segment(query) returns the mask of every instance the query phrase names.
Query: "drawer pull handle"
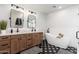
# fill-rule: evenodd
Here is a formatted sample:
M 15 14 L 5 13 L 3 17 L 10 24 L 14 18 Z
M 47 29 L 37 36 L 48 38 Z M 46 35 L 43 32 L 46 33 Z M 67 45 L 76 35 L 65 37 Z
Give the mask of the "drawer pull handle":
M 8 52 L 3 52 L 5 53 L 1 53 L 4 54 L 8 54 Z
M 30 40 L 32 39 L 27 39 Z
M 7 46 L 9 44 L 2 44 L 4 45 L 0 45 L 3 46 Z
M 32 44 L 27 45 L 30 46 L 32 46 Z
M 0 54 L 8 54 L 10 52 L 8 51 L 0 51 Z
M 1 38 L 3 39 L 7 39 L 9 37 L 3 37 L 5 38 Z

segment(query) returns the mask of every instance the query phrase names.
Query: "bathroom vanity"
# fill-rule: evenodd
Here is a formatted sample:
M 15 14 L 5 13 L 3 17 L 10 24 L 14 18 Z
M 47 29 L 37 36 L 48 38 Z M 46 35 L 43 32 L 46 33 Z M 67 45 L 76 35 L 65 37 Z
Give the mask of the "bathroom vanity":
M 9 53 L 13 54 L 18 53 L 24 50 L 28 49 L 32 47 L 40 44 L 43 38 L 43 32 L 34 32 L 30 33 L 20 33 L 16 34 L 12 33 L 13 34 L 0 35 L 0 53 L 4 54 L 8 53 L 6 54 L 11 54 Z
M 27 24 L 27 28 L 30 29 L 32 29 L 30 31 L 32 32 L 30 32 L 26 29 L 21 31 L 20 29 L 21 27 L 21 29 L 26 28 L 25 26 L 24 28 L 24 22 L 25 24 L 24 19 L 24 9 L 20 8 L 22 9 L 15 8 L 13 8 L 17 6 L 13 4 L 11 4 L 10 17 L 9 16 L 10 24 L 9 22 L 10 26 L 11 29 L 9 31 L 5 30 L 10 33 L 0 34 L 0 55 L 2 53 L 3 54 L 10 53 L 8 54 L 13 54 L 18 53 L 24 50 L 28 49 L 32 47 L 40 44 L 43 38 L 43 32 L 36 32 L 36 16 L 34 15 L 37 15 L 32 12 L 28 11 L 29 13 L 27 17 L 27 23 L 26 21 Z M 17 30 L 14 29 L 15 27 L 16 29 Z

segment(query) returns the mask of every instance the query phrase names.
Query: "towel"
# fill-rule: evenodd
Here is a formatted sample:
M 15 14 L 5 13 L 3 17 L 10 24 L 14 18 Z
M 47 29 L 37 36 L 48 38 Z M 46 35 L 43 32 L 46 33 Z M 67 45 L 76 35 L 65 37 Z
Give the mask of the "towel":
M 18 25 L 22 25 L 22 19 L 21 18 L 17 18 L 16 21 L 16 23 L 14 24 Z

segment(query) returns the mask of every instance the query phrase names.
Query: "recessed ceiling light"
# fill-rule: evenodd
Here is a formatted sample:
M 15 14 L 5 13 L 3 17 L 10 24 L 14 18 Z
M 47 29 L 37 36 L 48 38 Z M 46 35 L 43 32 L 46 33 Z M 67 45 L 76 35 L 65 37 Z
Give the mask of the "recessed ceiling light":
M 63 7 L 59 6 L 58 8 L 61 9 Z

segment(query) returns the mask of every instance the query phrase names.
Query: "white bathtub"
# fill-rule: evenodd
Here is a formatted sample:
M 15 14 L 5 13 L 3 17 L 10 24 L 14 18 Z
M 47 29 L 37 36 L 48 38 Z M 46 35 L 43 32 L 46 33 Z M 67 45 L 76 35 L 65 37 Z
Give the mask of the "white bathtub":
M 49 44 L 57 46 L 63 48 L 67 48 L 69 44 L 69 42 L 70 40 L 68 39 L 71 39 L 65 36 L 62 38 L 60 39 L 55 37 L 57 36 L 50 33 L 46 33 L 45 36 L 46 34 L 46 40 L 47 40 Z

